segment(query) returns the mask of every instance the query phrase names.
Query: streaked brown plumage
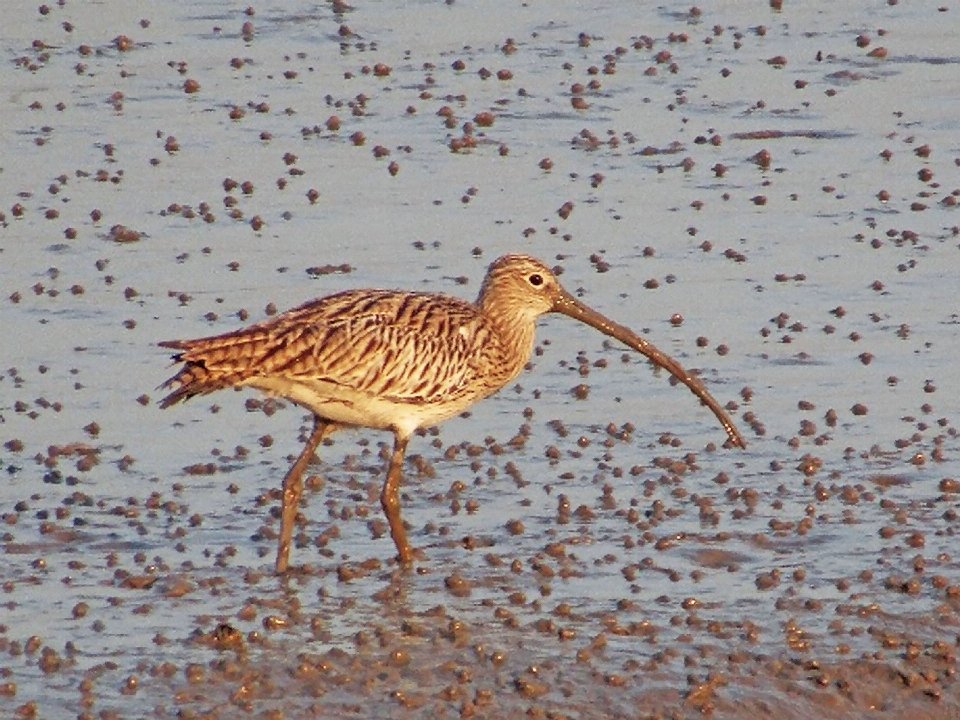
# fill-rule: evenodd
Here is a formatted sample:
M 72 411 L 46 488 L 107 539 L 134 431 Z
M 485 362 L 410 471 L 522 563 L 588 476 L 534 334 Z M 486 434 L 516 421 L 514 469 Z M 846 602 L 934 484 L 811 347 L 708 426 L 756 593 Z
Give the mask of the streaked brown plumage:
M 161 387 L 174 389 L 159 403 L 162 408 L 223 388 L 249 386 L 290 400 L 315 413 L 314 429 L 305 447 L 284 480 L 283 508 L 276 570 L 286 570 L 294 521 L 302 489 L 302 473 L 323 437 L 338 428 L 352 426 L 391 430 L 395 437 L 394 450 L 381 498 L 401 563 L 410 563 L 412 554 L 398 509 L 402 463 L 409 437 L 418 428 L 433 425 L 451 417 L 512 381 L 520 372 L 532 353 L 536 319 L 547 312 L 558 312 L 580 320 L 638 350 L 689 387 L 717 415 L 733 446 L 746 447 L 743 439 L 725 412 L 699 381 L 676 362 L 637 335 L 588 308 L 564 290 L 550 269 L 537 259 L 522 255 L 505 255 L 491 264 L 476 303 L 443 294 L 380 290 L 352 290 L 315 299 L 274 318 L 225 334 L 200 339 L 161 342 L 160 346 L 177 350 L 174 360 L 185 364 Z

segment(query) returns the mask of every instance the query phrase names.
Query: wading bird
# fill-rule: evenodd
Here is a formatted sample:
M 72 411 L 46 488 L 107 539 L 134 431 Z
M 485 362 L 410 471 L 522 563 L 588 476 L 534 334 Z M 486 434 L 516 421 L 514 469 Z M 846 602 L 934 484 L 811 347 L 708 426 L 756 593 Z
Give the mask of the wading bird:
M 323 438 L 342 427 L 364 427 L 391 431 L 394 436 L 393 454 L 380 498 L 401 563 L 408 566 L 414 556 L 400 515 L 399 491 L 404 456 L 411 433 L 455 416 L 516 378 L 532 354 L 537 318 L 556 311 L 589 325 L 641 353 L 682 382 L 711 409 L 727 433 L 729 445 L 744 448 L 745 441 L 727 414 L 697 378 L 640 336 L 591 309 L 567 292 L 547 265 L 530 256 L 513 254 L 500 257 L 490 265 L 475 303 L 445 294 L 372 289 L 350 290 L 315 299 L 276 317 L 229 333 L 199 339 L 166 341 L 159 346 L 176 350 L 173 360 L 184 365 L 161 386 L 173 390 L 159 403 L 162 408 L 224 388 L 251 387 L 291 401 L 314 413 L 314 424 L 309 440 L 283 480 L 281 526 L 276 563 L 277 573 L 286 571 L 296 514 L 303 487 L 302 475 Z

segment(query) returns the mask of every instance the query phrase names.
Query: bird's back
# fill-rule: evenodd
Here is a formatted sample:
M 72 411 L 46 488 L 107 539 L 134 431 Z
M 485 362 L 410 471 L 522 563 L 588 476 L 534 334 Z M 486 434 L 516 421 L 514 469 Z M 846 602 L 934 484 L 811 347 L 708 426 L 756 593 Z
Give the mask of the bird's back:
M 313 300 L 274 318 L 226 334 L 193 340 L 163 342 L 159 345 L 181 351 L 173 358 L 185 365 L 162 386 L 175 388 L 160 402 L 163 408 L 194 396 L 240 385 L 266 386 L 259 378 L 307 386 L 335 390 L 338 395 L 356 393 L 358 398 L 369 397 L 388 403 L 433 406 L 438 410 L 425 416 L 438 422 L 503 386 L 518 374 L 529 357 L 532 332 L 526 348 L 507 347 L 495 323 L 470 302 L 448 295 L 381 290 L 347 291 Z

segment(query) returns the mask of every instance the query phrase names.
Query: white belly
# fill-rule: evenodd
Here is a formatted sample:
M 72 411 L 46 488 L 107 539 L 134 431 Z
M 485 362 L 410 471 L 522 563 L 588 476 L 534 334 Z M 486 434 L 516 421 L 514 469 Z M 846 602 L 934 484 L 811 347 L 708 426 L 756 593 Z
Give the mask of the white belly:
M 468 400 L 460 404 L 424 404 L 396 402 L 358 392 L 335 384 L 321 381 L 298 382 L 285 378 L 263 376 L 248 378 L 242 385 L 256 388 L 268 394 L 285 398 L 328 420 L 346 425 L 398 431 L 402 436 L 409 436 L 418 428 L 434 425 L 457 414 L 472 402 Z

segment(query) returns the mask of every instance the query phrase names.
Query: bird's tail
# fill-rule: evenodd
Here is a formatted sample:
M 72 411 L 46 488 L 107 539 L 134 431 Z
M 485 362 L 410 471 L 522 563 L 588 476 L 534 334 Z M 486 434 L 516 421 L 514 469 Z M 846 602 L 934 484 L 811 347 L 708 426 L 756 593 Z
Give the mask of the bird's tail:
M 160 341 L 159 346 L 180 351 L 171 358 L 176 363 L 184 363 L 178 372 L 163 383 L 159 389 L 174 389 L 160 401 L 159 407 L 166 408 L 196 396 L 235 386 L 249 376 L 249 366 L 244 360 L 250 353 L 249 338 L 241 338 L 229 335 L 191 340 Z

